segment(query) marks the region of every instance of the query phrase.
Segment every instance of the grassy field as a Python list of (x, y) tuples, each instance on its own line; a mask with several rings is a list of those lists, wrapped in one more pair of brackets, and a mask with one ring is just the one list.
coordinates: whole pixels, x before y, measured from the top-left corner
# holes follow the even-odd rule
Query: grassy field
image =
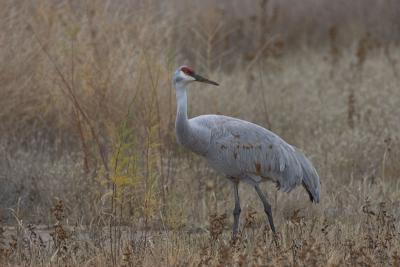
[[(234, 1), (191, 3), (184, 1), (7, 1), (0, 3), (0, 151), (0, 265), (8, 266), (400, 266), (400, 256), (400, 35), (399, 4), (395, 1), (382, 2), (370, 0), (348, 2), (307, 0), (301, 6), (295, 1), (254, 1), (250, 4)], [(218, 88), (193, 84), (189, 91), (189, 116), (213, 113), (237, 117), (263, 125), (303, 150), (316, 166), (321, 178), (321, 202), (317, 205), (310, 203), (306, 192), (299, 188), (289, 194), (278, 192), (273, 184), (262, 184), (272, 205), (279, 238), (275, 244), (260, 202), (253, 189), (243, 183), (240, 188), (242, 212), (239, 240), (231, 240), (232, 214), (234, 203), (233, 190), (229, 181), (209, 168), (204, 160), (178, 146), (175, 137), (175, 92), (171, 80), (174, 70), (184, 63), (221, 84)]]

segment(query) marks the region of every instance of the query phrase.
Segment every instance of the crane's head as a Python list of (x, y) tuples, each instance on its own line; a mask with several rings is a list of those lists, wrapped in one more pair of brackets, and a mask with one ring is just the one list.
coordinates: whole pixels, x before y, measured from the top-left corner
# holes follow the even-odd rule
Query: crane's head
[(175, 84), (181, 83), (186, 84), (197, 81), (197, 82), (201, 82), (210, 84), (218, 86), (219, 84), (215, 82), (201, 76), (197, 74), (194, 70), (189, 67), (185, 66), (181, 66), (175, 71), (173, 79)]

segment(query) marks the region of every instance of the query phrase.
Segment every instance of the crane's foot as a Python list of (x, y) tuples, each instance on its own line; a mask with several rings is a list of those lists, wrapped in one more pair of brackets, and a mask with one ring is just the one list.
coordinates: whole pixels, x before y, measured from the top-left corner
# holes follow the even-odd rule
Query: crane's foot
[[(264, 232), (265, 238), (266, 236), (266, 242), (271, 237), (272, 237), (272, 241), (278, 249), (280, 246), (280, 238), (279, 234), (274, 230), (276, 229), (271, 229), (272, 228), (265, 225)], [(269, 232), (270, 228), (271, 230), (271, 233), (270, 231)], [(271, 234), (270, 236), (270, 232)]]
[(279, 237), (276, 233), (275, 231), (272, 235), (273, 235), (273, 240), (276, 247), (279, 248), (280, 247), (279, 244)]
[(235, 234), (232, 234), (232, 237), (230, 243), (231, 246), (234, 246), (241, 242), (242, 238), (242, 236), (241, 232), (239, 232)]

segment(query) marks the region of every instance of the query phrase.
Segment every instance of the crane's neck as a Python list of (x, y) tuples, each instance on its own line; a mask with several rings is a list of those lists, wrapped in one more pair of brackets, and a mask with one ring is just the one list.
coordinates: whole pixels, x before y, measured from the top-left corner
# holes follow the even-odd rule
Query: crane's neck
[(184, 144), (190, 133), (189, 134), (190, 127), (188, 119), (187, 110), (187, 92), (186, 88), (183, 84), (179, 83), (176, 83), (176, 99), (177, 103), (176, 124), (175, 122), (177, 137), (178, 137), (178, 141)]
[(177, 113), (176, 122), (183, 123), (183, 124), (188, 122), (187, 107), (187, 91), (184, 85), (177, 84), (176, 87), (176, 93), (177, 109)]
[(210, 140), (210, 135), (209, 130), (195, 123), (191, 123), (188, 118), (187, 111), (187, 94), (186, 87), (182, 84), (176, 82), (176, 91), (177, 109), (176, 120), (175, 125), (178, 142), (187, 148), (198, 154), (203, 155), (207, 154), (208, 147)]
[(176, 88), (176, 102), (177, 106), (176, 115), (175, 127), (176, 133), (176, 137), (178, 138), (178, 142), (187, 148), (198, 154), (203, 156), (207, 153), (208, 147), (210, 143), (210, 138), (211, 134), (209, 130), (193, 122), (189, 121), (187, 113), (187, 98), (186, 87), (179, 83), (175, 84)]

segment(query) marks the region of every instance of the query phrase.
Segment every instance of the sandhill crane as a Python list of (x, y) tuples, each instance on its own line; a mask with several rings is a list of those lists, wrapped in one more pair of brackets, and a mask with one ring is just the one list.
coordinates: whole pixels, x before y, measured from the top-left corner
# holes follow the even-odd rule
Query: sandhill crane
[(311, 201), (318, 203), (320, 199), (320, 182), (318, 174), (310, 161), (295, 147), (289, 144), (272, 132), (256, 124), (235, 118), (219, 115), (202, 115), (188, 120), (187, 111), (187, 93), (186, 86), (195, 81), (219, 86), (218, 84), (199, 75), (187, 66), (182, 66), (175, 71), (173, 79), (176, 89), (177, 110), (175, 127), (178, 142), (183, 146), (206, 159), (211, 167), (223, 174), (233, 182), (235, 205), (233, 212), (234, 220), (232, 235), (236, 237), (239, 229), (240, 205), (238, 188), (239, 182), (243, 181), (253, 186), (262, 202), (272, 231), (276, 234), (271, 207), (265, 195), (260, 188), (259, 183), (265, 181), (273, 181), (281, 191), (288, 192), (297, 186), (302, 185), (307, 192)]

